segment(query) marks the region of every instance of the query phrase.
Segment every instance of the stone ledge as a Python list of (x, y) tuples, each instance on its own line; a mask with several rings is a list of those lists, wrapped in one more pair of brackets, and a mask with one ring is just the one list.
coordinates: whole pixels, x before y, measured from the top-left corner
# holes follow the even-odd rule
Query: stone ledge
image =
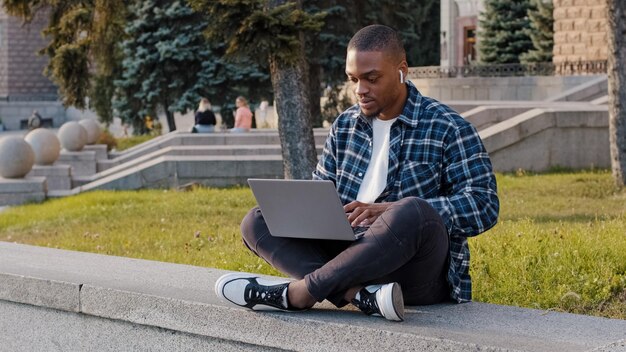
[[(338, 310), (324, 303), (305, 313), (258, 313), (232, 307), (218, 300), (213, 291), (214, 282), (224, 271), (199, 267), (85, 253), (0, 242), (0, 301), (17, 302), (34, 306), (72, 311), (78, 306), (78, 317), (98, 317), (107, 321), (124, 322), (216, 339), (225, 342), (302, 351), (389, 350), (467, 351), (591, 351), (626, 351), (626, 321), (478, 303), (437, 305), (422, 307), (408, 307), (405, 323), (394, 323), (378, 318), (369, 318), (354, 310)], [(52, 282), (73, 291), (76, 286), (80, 288), (78, 295), (67, 294), (62, 290), (41, 290)], [(58, 293), (68, 304), (49, 307)], [(31, 331), (30, 341), (36, 341), (40, 333)], [(61, 310), (58, 315), (67, 316)]]

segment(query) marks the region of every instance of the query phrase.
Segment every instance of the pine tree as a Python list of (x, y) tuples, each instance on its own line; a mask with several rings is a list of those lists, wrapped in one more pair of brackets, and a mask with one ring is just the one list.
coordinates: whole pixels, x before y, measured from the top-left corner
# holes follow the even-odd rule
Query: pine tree
[(484, 63), (496, 63), (500, 64), (509, 63), (519, 63), (520, 56), (533, 48), (533, 44), (527, 32), (530, 27), (530, 20), (527, 14), (532, 7), (530, 0), (485, 0), (485, 12), (481, 14), (479, 35), (480, 39), (479, 43), (480, 61)]
[(197, 15), (183, 1), (149, 0), (134, 3), (130, 12), (137, 16), (127, 25), (126, 32), (129, 39), (122, 43), (124, 57), (122, 78), (114, 82), (119, 91), (118, 98), (115, 104), (122, 120), (139, 127), (144, 117), (153, 116), (159, 107), (165, 111), (170, 132), (176, 130), (173, 113), (179, 110), (175, 103), (190, 87), (190, 82), (194, 82), (197, 72), (201, 70), (203, 62), (211, 59), (211, 52), (205, 47), (202, 32), (207, 24)]
[[(231, 105), (237, 95), (244, 94), (248, 97), (256, 98), (262, 92), (266, 97), (272, 93), (269, 84), (269, 75), (261, 71), (260, 67), (247, 59), (231, 62), (224, 59), (225, 45), (211, 45), (203, 34), (208, 22), (204, 15), (195, 12), (183, 1), (156, 0), (136, 1), (130, 11), (136, 16), (128, 25), (126, 29), (127, 40), (123, 42), (122, 78), (114, 82), (117, 90), (115, 105), (123, 121), (131, 123), (141, 134), (145, 116), (152, 116), (161, 109), (165, 112), (170, 131), (176, 129), (173, 113), (194, 109), (201, 97), (208, 97), (214, 105)], [(223, 116), (228, 118), (229, 114), (224, 111)]]
[(532, 5), (535, 7), (527, 12), (531, 22), (531, 27), (528, 32), (533, 44), (534, 49), (524, 54), (520, 57), (520, 61), (525, 64), (551, 62), (553, 57), (554, 35), (553, 25), (554, 21), (553, 14), (554, 7), (551, 1), (545, 3), (541, 0), (532, 0)]

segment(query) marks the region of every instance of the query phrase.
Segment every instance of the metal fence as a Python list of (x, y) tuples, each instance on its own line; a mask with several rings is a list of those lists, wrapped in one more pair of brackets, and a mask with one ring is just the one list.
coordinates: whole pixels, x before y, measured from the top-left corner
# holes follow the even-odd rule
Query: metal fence
[(604, 74), (607, 74), (607, 60), (600, 60), (598, 61), (585, 61), (553, 63), (517, 64), (475, 64), (463, 66), (433, 66), (413, 67), (409, 69), (409, 76), (419, 78), (442, 78), (465, 77), (500, 77), (523, 76), (538, 76)]

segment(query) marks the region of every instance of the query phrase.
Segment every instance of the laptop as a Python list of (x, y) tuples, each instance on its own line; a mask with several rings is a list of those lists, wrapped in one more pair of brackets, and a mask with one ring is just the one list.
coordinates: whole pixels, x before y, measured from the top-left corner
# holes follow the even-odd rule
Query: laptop
[(248, 179), (248, 183), (256, 199), (271, 234), (276, 237), (354, 241), (362, 236), (367, 229), (362, 227), (352, 228), (348, 220), (342, 204), (332, 181), (310, 180), (254, 179)]

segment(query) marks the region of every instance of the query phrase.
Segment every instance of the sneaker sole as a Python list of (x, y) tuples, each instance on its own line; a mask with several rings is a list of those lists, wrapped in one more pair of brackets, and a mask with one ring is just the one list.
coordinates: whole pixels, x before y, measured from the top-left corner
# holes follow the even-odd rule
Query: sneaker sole
[(384, 301), (381, 308), (381, 312), (384, 317), (389, 320), (396, 321), (404, 321), (404, 306), (403, 295), (399, 283), (393, 283), (381, 287), (381, 294), (383, 297), (387, 297), (391, 296), (391, 300)]
[[(230, 274), (225, 274), (218, 278), (216, 282), (214, 287), (216, 296), (221, 299), (238, 306), (244, 308), (248, 309), (249, 308), (240, 305), (228, 299), (223, 293), (224, 286), (231, 281), (239, 279), (243, 279), (256, 278), (261, 285), (265, 283), (270, 285), (274, 284), (278, 284), (288, 282), (291, 280), (283, 280), (285, 281), (276, 280), (274, 281), (265, 279), (261, 277), (257, 274), (247, 273), (228, 273)], [(286, 310), (264, 305), (259, 305), (252, 308), (252, 310), (279, 311), (286, 311)]]

